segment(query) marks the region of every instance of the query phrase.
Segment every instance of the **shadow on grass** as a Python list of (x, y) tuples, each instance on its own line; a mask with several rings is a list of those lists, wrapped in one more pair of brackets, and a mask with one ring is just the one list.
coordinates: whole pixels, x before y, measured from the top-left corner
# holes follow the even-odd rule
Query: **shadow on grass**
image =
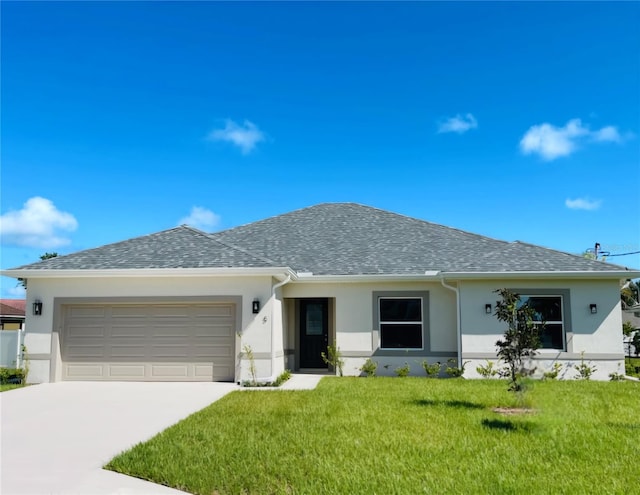
[(483, 419), (481, 422), (482, 426), (490, 429), (499, 430), (510, 432), (515, 432), (532, 433), (539, 429), (535, 424), (528, 422), (517, 422), (509, 420), (499, 419)]
[(608, 422), (607, 425), (615, 428), (631, 430), (640, 430), (640, 424), (626, 423), (622, 423)]
[(459, 409), (483, 409), (486, 407), (481, 404), (465, 401), (454, 400), (452, 401), (437, 400), (425, 399), (420, 399), (412, 401), (413, 404), (420, 406), (444, 406)]

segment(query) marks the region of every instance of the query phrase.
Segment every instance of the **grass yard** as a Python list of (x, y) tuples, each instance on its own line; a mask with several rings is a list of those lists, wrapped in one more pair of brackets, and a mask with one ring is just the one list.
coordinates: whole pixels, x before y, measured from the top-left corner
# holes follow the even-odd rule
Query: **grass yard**
[(379, 378), (324, 378), (315, 391), (235, 392), (143, 443), (113, 459), (106, 468), (197, 494), (376, 494), (459, 493), (532, 494), (637, 493), (640, 488), (637, 461), (640, 455), (640, 382), (536, 382), (529, 396), (536, 414), (503, 416), (491, 411), (496, 406), (516, 406), (503, 380)]
[(23, 387), (26, 385), (20, 384), (0, 384), (0, 392), (4, 392), (10, 390)]

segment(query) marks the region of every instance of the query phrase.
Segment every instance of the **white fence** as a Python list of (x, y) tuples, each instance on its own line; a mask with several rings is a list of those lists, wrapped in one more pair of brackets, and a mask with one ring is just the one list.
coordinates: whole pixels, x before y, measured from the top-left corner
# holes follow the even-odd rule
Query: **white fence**
[(24, 335), (24, 330), (4, 330), (0, 332), (0, 367), (15, 368), (20, 368), (22, 364), (22, 349), (21, 351)]

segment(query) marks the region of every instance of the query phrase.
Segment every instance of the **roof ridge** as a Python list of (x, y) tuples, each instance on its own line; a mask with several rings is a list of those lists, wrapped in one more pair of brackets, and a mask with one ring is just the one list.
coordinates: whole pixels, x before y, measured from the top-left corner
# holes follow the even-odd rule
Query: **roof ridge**
[(231, 249), (235, 250), (253, 257), (258, 260), (263, 261), (275, 267), (280, 266), (275, 261), (270, 259), (266, 257), (261, 256), (248, 250), (227, 242), (221, 240), (214, 237), (217, 233), (211, 234), (186, 225), (184, 226), (192, 230), (194, 234), (199, 234), (206, 238)]
[(625, 270), (629, 270), (629, 268), (625, 266), (612, 263), (605, 261), (595, 259), (586, 258), (583, 256), (573, 253), (571, 253), (557, 249), (544, 246), (537, 245), (522, 241), (516, 240), (511, 244), (519, 244), (535, 248), (542, 249), (555, 252), (556, 253), (567, 255), (582, 260), (589, 262), (594, 262), (618, 268), (621, 268)]

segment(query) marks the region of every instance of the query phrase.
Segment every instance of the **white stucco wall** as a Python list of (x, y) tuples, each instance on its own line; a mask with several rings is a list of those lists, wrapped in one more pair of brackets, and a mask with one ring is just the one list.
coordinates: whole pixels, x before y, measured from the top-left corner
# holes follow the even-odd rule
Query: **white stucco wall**
[[(60, 358), (60, 351), (55, 334), (60, 331), (60, 322), (54, 321), (54, 298), (88, 298), (181, 297), (237, 296), (242, 298), (241, 321), (236, 322), (239, 335), (236, 341), (237, 379), (240, 379), (240, 355), (243, 344), (250, 345), (256, 356), (256, 364), (261, 375), (271, 375), (271, 290), (273, 283), (271, 276), (256, 277), (175, 277), (121, 278), (28, 279), (27, 308), (37, 299), (43, 302), (43, 315), (35, 316), (27, 312), (25, 342), (30, 360), (29, 383), (56, 381), (59, 377), (57, 362)], [(256, 297), (261, 303), (261, 312), (256, 315), (252, 313), (252, 302)]]
[[(283, 298), (333, 298), (335, 305), (335, 319), (336, 343), (345, 358), (345, 375), (360, 375), (359, 369), (369, 356), (379, 364), (378, 374), (394, 375), (394, 369), (409, 360), (413, 375), (424, 375), (420, 364), (428, 354), (439, 353), (455, 356), (457, 351), (456, 334), (456, 305), (455, 294), (438, 283), (432, 282), (409, 282), (341, 283), (303, 283), (297, 282), (283, 286)], [(422, 352), (423, 356), (407, 355), (399, 350), (396, 355), (377, 355), (379, 343), (375, 340), (373, 315), (374, 309), (373, 292), (397, 292), (427, 291), (429, 295), (429, 319), (428, 323), (430, 348)]]
[[(469, 360), (465, 376), (477, 378), (476, 367), (481, 364), (486, 364), (487, 359), (496, 360), (496, 349), (495, 342), (501, 338), (506, 327), (493, 316), (485, 314), (485, 304), (491, 304), (493, 311), (499, 296), (493, 291), (505, 287), (522, 292), (527, 289), (569, 290), (571, 331), (567, 334), (567, 347), (565, 352), (547, 349), (541, 349), (535, 363), (540, 374), (557, 361), (567, 368), (564, 377), (573, 377), (575, 371), (571, 367), (580, 361), (581, 353), (584, 352), (585, 361), (594, 364), (598, 369), (593, 378), (606, 380), (610, 372), (624, 372), (624, 366), (619, 289), (619, 283), (615, 280), (580, 280), (552, 281), (511, 280), (494, 282), (480, 281), (460, 281), (461, 313), (462, 354), (463, 360)], [(591, 314), (589, 304), (597, 304), (598, 314)]]

